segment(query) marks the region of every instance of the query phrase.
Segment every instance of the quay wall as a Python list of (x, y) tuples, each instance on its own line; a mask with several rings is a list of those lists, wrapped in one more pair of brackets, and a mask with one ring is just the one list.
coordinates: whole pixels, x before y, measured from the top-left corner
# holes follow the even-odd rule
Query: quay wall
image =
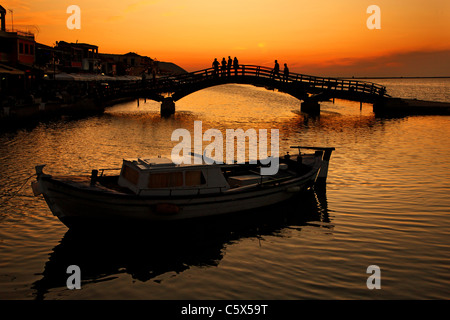
[(83, 116), (103, 113), (106, 107), (122, 102), (133, 100), (139, 97), (142, 86), (141, 82), (137, 81), (116, 81), (109, 83), (93, 81), (49, 81), (44, 82), (33, 90), (13, 94), (3, 93), (0, 99), (0, 130), (17, 127), (31, 123), (64, 116)]

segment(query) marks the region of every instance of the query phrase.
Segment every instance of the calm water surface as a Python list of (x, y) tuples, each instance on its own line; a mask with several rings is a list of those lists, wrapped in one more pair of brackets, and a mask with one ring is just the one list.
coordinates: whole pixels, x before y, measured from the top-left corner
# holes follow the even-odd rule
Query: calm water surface
[[(158, 102), (132, 102), (111, 107), (102, 115), (79, 120), (64, 119), (0, 135), (0, 299), (450, 299), (450, 116), (405, 117), (388, 119), (375, 117), (370, 105), (341, 101), (323, 103), (320, 117), (310, 117), (299, 112), (300, 102), (285, 94), (245, 85), (226, 85), (206, 89), (188, 96), (176, 103), (177, 113), (169, 119), (160, 118)], [(192, 130), (195, 120), (202, 120), (204, 131), (213, 127), (225, 133), (226, 129), (280, 129), (280, 151), (288, 151), (290, 145), (334, 146), (336, 150), (332, 157), (326, 190), (308, 193), (282, 206), (219, 222), (160, 232), (110, 231), (83, 233), (69, 231), (49, 210), (42, 198), (33, 197), (27, 180), (37, 164), (47, 164), (46, 172), (57, 174), (88, 173), (94, 168), (119, 168), (124, 157), (167, 155), (176, 143), (170, 140), (173, 129), (182, 128)], [(388, 86), (388, 92), (394, 96), (450, 102), (450, 80), (446, 79), (376, 80)], [(66, 289), (66, 267), (72, 264), (80, 266), (82, 273), (82, 290)], [(368, 290), (366, 285), (368, 265), (378, 265), (381, 270), (381, 290)], [(25, 186), (9, 202), (4, 202), (26, 182)]]

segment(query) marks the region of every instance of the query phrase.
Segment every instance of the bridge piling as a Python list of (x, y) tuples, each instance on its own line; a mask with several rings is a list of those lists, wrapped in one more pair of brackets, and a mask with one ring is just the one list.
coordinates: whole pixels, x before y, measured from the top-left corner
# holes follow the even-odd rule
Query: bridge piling
[(301, 104), (301, 112), (307, 113), (310, 114), (320, 114), (320, 104), (316, 101), (303, 101)]
[(161, 108), (160, 110), (161, 116), (169, 116), (175, 113), (175, 104), (172, 97), (166, 97), (168, 98), (164, 98), (161, 104)]

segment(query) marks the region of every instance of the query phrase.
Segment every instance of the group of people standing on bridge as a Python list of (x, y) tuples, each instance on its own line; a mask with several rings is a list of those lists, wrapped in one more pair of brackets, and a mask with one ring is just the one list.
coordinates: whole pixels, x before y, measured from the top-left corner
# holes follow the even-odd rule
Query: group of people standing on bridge
[[(272, 77), (274, 80), (276, 76), (279, 80), (281, 78), (280, 75), (280, 68), (279, 64), (277, 60), (275, 60), (275, 64), (272, 73)], [(289, 77), (289, 69), (286, 63), (284, 63), (283, 77), (283, 81), (286, 83)]]
[(234, 59), (231, 59), (231, 56), (229, 56), (227, 61), (224, 56), (220, 64), (216, 57), (215, 58), (212, 65), (214, 69), (214, 74), (217, 75), (219, 74), (219, 68), (220, 70), (220, 74), (223, 76), (227, 75), (230, 76), (231, 74), (231, 69), (234, 68), (235, 74), (236, 76), (239, 68), (239, 63), (237, 57), (234, 57)]
[[(228, 56), (228, 62), (224, 56), (220, 63), (216, 57), (212, 64), (214, 71), (214, 75), (217, 76), (220, 74), (222, 76), (231, 76), (231, 69), (233, 68), (236, 76), (238, 75), (239, 63), (237, 58), (231, 59), (231, 56)], [(275, 64), (271, 74), (272, 79), (276, 78), (281, 79), (280, 72), (280, 68), (279, 64), (277, 60), (275, 60)], [(284, 63), (283, 77), (282, 80), (287, 83), (289, 76), (289, 69), (286, 63)]]

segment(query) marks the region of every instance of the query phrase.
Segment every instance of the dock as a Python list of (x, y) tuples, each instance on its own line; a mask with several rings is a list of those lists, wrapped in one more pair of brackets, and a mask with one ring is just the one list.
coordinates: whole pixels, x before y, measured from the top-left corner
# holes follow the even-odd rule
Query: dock
[(389, 116), (424, 115), (450, 115), (450, 102), (443, 102), (429, 101), (413, 99), (397, 98), (384, 98), (382, 102), (373, 104), (373, 110), (377, 115), (384, 116)]

